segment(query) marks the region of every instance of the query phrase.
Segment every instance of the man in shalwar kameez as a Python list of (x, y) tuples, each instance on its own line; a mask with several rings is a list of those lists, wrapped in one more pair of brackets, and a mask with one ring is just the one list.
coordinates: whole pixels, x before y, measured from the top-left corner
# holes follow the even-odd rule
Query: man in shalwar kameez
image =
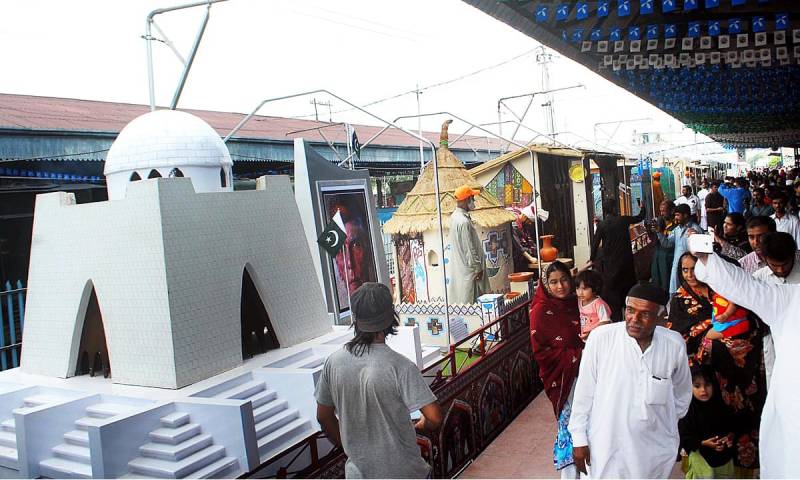
[(572, 407), (572, 414), (568, 428), (573, 440), (573, 455), (577, 470), (594, 478), (668, 478), (675, 464), (679, 446), (678, 420), (686, 414), (692, 397), (692, 387), (684, 340), (678, 333), (657, 325), (661, 322), (668, 296), (665, 292), (651, 283), (633, 286), (625, 300), (625, 321), (602, 326), (593, 330), (584, 349)]
[(468, 212), (474, 209), (474, 196), (480, 193), (480, 190), (473, 189), (467, 185), (462, 185), (456, 189), (454, 195), (457, 201), (457, 206), (450, 218), (449, 237), (451, 250), (447, 266), (449, 275), (448, 300), (450, 304), (474, 304), (477, 297), (488, 291), (488, 281), (485, 269), (485, 257), (482, 245)]
[(771, 329), (775, 353), (775, 361), (760, 424), (760, 478), (800, 478), (800, 445), (795, 436), (800, 430), (800, 376), (797, 372), (797, 367), (800, 363), (800, 350), (797, 345), (800, 334), (800, 321), (797, 313), (800, 309), (800, 285), (774, 284), (752, 278), (742, 269), (728, 263), (715, 254), (694, 253), (699, 259), (695, 267), (695, 274), (698, 280), (705, 282), (718, 293), (736, 304), (757, 314)]

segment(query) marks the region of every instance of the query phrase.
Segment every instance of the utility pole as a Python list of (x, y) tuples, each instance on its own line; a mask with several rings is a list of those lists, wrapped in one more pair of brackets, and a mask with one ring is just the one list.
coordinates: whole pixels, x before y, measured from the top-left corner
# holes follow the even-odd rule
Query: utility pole
[(319, 122), (318, 106), (327, 106), (329, 109), (329, 122), (332, 122), (332, 113), (331, 106), (332, 106), (331, 102), (324, 102), (318, 101), (315, 97), (309, 102), (314, 105), (315, 115), (315, 120)]
[(309, 102), (312, 103), (314, 106), (315, 116), (315, 120), (318, 121), (319, 121), (317, 105), (317, 101), (316, 98), (314, 98)]
[[(536, 56), (536, 62), (541, 68), (541, 90), (544, 92), (550, 92), (549, 64), (552, 63), (553, 55), (547, 52), (544, 46), (539, 46)], [(553, 105), (553, 96), (549, 93), (545, 93), (545, 103), (541, 105), (544, 107), (545, 119), (548, 134), (551, 140), (551, 143), (555, 143), (555, 136), (556, 131), (555, 122), (555, 115)]]
[[(422, 93), (419, 88), (419, 84), (417, 83), (415, 92), (416, 96), (417, 108), (418, 128), (419, 136), (422, 137), (421, 113), (420, 102), (420, 94)], [(424, 167), (424, 160), (423, 143), (421, 139), (419, 142), (420, 170), (420, 176)]]

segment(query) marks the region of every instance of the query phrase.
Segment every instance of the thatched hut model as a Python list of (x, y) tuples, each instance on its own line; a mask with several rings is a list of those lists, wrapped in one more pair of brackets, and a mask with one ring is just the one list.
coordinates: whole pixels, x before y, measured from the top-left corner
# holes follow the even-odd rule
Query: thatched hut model
[(394, 241), (397, 278), (395, 296), (401, 303), (420, 303), (443, 300), (445, 287), (442, 274), (442, 259), (447, 263), (450, 249), (448, 228), (450, 217), (457, 204), (454, 194), (456, 188), (465, 184), (482, 191), (475, 199), (476, 208), (470, 214), (483, 243), (491, 291), (497, 293), (508, 292), (508, 274), (512, 273), (513, 263), (511, 255), (511, 223), (515, 216), (504, 209), (492, 194), (483, 190), (482, 186), (448, 148), (448, 120), (442, 127), (440, 146), (436, 154), (438, 165), (439, 188), (445, 250), (443, 256), (439, 236), (434, 179), (434, 170), (432, 162), (427, 165), (415, 185), (389, 221), (383, 227), (385, 233), (391, 234)]

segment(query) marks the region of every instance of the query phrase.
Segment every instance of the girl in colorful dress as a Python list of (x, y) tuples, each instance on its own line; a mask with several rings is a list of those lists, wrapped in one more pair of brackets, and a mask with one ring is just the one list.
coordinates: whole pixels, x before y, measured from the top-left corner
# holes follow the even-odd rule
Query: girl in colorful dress
[(575, 279), (576, 285), (576, 293), (579, 305), (581, 331), (580, 338), (585, 342), (588, 338), (590, 332), (597, 327), (611, 322), (611, 310), (607, 303), (599, 296), (599, 292), (602, 291), (603, 283), (602, 277), (598, 272), (591, 270), (586, 270), (579, 273)]

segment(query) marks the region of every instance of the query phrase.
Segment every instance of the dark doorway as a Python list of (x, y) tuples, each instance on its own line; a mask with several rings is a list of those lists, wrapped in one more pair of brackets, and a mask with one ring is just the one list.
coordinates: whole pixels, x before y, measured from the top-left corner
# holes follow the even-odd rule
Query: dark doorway
[(246, 268), (243, 273), (241, 303), (241, 318), (242, 352), (243, 359), (247, 359), (270, 350), (280, 348), (278, 340), (270, 321), (269, 316), (253, 281)]
[(94, 288), (92, 287), (84, 319), (75, 375), (88, 375), (93, 376), (102, 374), (107, 379), (111, 374), (111, 370), (102, 317)]
[(542, 208), (552, 213), (550, 219), (544, 223), (544, 234), (555, 235), (553, 245), (557, 247), (559, 257), (573, 258), (576, 239), (574, 205), (572, 187), (572, 182), (569, 176), (570, 159), (563, 157), (538, 153), (538, 167), (540, 176), (539, 180), (541, 187), (541, 200)]

